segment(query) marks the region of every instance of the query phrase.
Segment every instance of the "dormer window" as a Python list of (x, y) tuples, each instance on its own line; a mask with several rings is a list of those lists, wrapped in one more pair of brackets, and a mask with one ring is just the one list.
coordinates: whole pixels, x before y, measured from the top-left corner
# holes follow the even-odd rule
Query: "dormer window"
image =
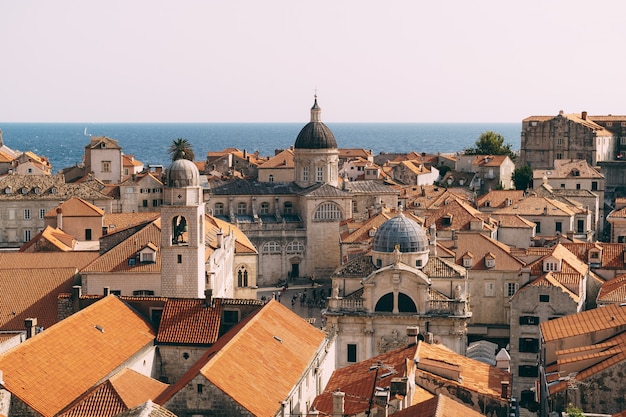
[(29, 191), (27, 187), (22, 187), (21, 189), (21, 193), (24, 195), (28, 194)]
[(4, 191), (5, 191), (5, 194), (12, 194), (12, 187), (8, 186), (10, 187), (6, 187)]
[(495, 255), (491, 254), (493, 253), (488, 253), (485, 257), (485, 267), (488, 268), (494, 268), (496, 263), (495, 260)]
[(442, 217), (442, 225), (445, 226), (451, 226), (452, 222), (453, 215), (451, 214), (446, 214), (446, 215)]
[(473, 255), (471, 252), (467, 252), (464, 256), (463, 254), (462, 261), (463, 267), (467, 268), (471, 268), (473, 265)]
[(57, 194), (58, 190), (56, 187), (52, 187), (50, 190), (51, 194)]
[(550, 258), (545, 260), (544, 259), (543, 268), (543, 272), (560, 272), (561, 268), (561, 264), (559, 260), (555, 258)]
[(488, 199), (485, 203), (485, 207), (491, 207), (491, 201), (489, 200)]
[(41, 193), (41, 189), (39, 187), (35, 187), (34, 189), (34, 193), (38, 195)]

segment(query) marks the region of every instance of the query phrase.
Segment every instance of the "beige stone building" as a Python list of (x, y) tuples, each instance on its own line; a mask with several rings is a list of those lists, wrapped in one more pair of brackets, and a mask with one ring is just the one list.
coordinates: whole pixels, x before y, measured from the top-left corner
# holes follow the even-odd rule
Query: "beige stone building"
[(533, 116), (523, 119), (522, 125), (520, 157), (517, 162), (519, 166), (528, 165), (533, 169), (550, 169), (555, 159), (569, 159), (584, 160), (593, 166), (602, 161), (611, 161), (616, 159), (617, 143), (621, 142), (621, 137), (610, 129), (614, 130), (613, 121), (610, 126), (603, 116), (588, 116), (586, 111), (579, 114), (566, 114), (561, 110), (557, 116)]
[[(0, 247), (20, 247), (45, 228), (45, 214), (56, 208), (59, 204), (73, 197), (78, 197), (101, 210), (110, 213), (113, 198), (86, 184), (66, 184), (62, 175), (24, 175), (14, 174), (0, 177)], [(96, 231), (94, 226), (92, 230), (92, 238), (102, 231)], [(84, 233), (76, 237), (82, 240), (87, 237)]]
[(96, 178), (105, 183), (119, 184), (122, 179), (123, 170), (122, 161), (122, 148), (119, 146), (118, 141), (107, 137), (90, 137), (90, 143), (85, 148), (84, 162), (86, 173), (92, 173)]

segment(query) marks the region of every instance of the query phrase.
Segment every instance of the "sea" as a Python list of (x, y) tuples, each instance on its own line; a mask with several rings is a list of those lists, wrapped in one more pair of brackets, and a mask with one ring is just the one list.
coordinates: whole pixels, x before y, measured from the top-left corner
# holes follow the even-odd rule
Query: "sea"
[[(4, 145), (16, 151), (31, 151), (38, 155), (48, 157), (54, 172), (82, 163), (85, 148), (90, 142), (90, 136), (104, 136), (117, 140), (124, 154), (132, 155), (145, 166), (154, 165), (169, 166), (170, 158), (167, 151), (173, 140), (180, 138), (187, 139), (193, 147), (196, 160), (205, 160), (207, 152), (221, 151), (226, 148), (236, 148), (252, 153), (258, 150), (261, 156), (273, 156), (276, 150), (286, 149), (294, 144), (298, 134), (306, 123), (1, 123), (0, 128)], [(326, 123), (333, 133), (340, 148), (360, 148), (371, 150), (374, 154), (418, 152), (433, 153), (456, 153), (472, 146), (483, 132), (492, 131), (502, 135), (514, 151), (520, 148), (521, 123)]]

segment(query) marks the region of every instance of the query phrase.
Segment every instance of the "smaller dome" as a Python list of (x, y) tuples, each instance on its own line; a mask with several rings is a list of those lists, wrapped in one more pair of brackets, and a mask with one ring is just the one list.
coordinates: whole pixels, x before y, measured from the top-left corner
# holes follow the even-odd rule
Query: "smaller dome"
[(399, 249), (401, 253), (411, 253), (429, 251), (429, 244), (428, 239), (422, 227), (416, 222), (407, 218), (401, 213), (382, 224), (375, 234), (373, 242), (373, 250), (378, 252), (393, 253), (396, 245), (399, 245)]
[(167, 172), (167, 187), (178, 188), (194, 186), (199, 186), (200, 183), (199, 178), (199, 171), (195, 164), (191, 161), (186, 159), (178, 159), (173, 161)]

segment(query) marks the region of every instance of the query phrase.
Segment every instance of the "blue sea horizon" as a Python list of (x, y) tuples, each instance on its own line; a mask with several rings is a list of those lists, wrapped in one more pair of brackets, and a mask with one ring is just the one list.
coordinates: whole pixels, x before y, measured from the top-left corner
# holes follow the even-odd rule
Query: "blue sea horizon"
[[(55, 172), (82, 162), (85, 147), (89, 144), (90, 136), (106, 136), (119, 142), (124, 154), (132, 155), (146, 165), (167, 165), (170, 159), (167, 150), (172, 141), (178, 138), (185, 138), (192, 144), (197, 160), (205, 160), (207, 152), (219, 151), (228, 148), (236, 148), (250, 152), (258, 151), (262, 156), (273, 156), (276, 150), (288, 148), (294, 144), (299, 132), (306, 123), (77, 123), (0, 123), (4, 144), (13, 150), (28, 151), (48, 158)], [(520, 147), (521, 123), (326, 123), (333, 133), (340, 148), (361, 148), (371, 150), (374, 154), (385, 153), (405, 153), (413, 151), (431, 153), (456, 153), (472, 146), (481, 134), (487, 131), (493, 131), (502, 135), (515, 151)]]

